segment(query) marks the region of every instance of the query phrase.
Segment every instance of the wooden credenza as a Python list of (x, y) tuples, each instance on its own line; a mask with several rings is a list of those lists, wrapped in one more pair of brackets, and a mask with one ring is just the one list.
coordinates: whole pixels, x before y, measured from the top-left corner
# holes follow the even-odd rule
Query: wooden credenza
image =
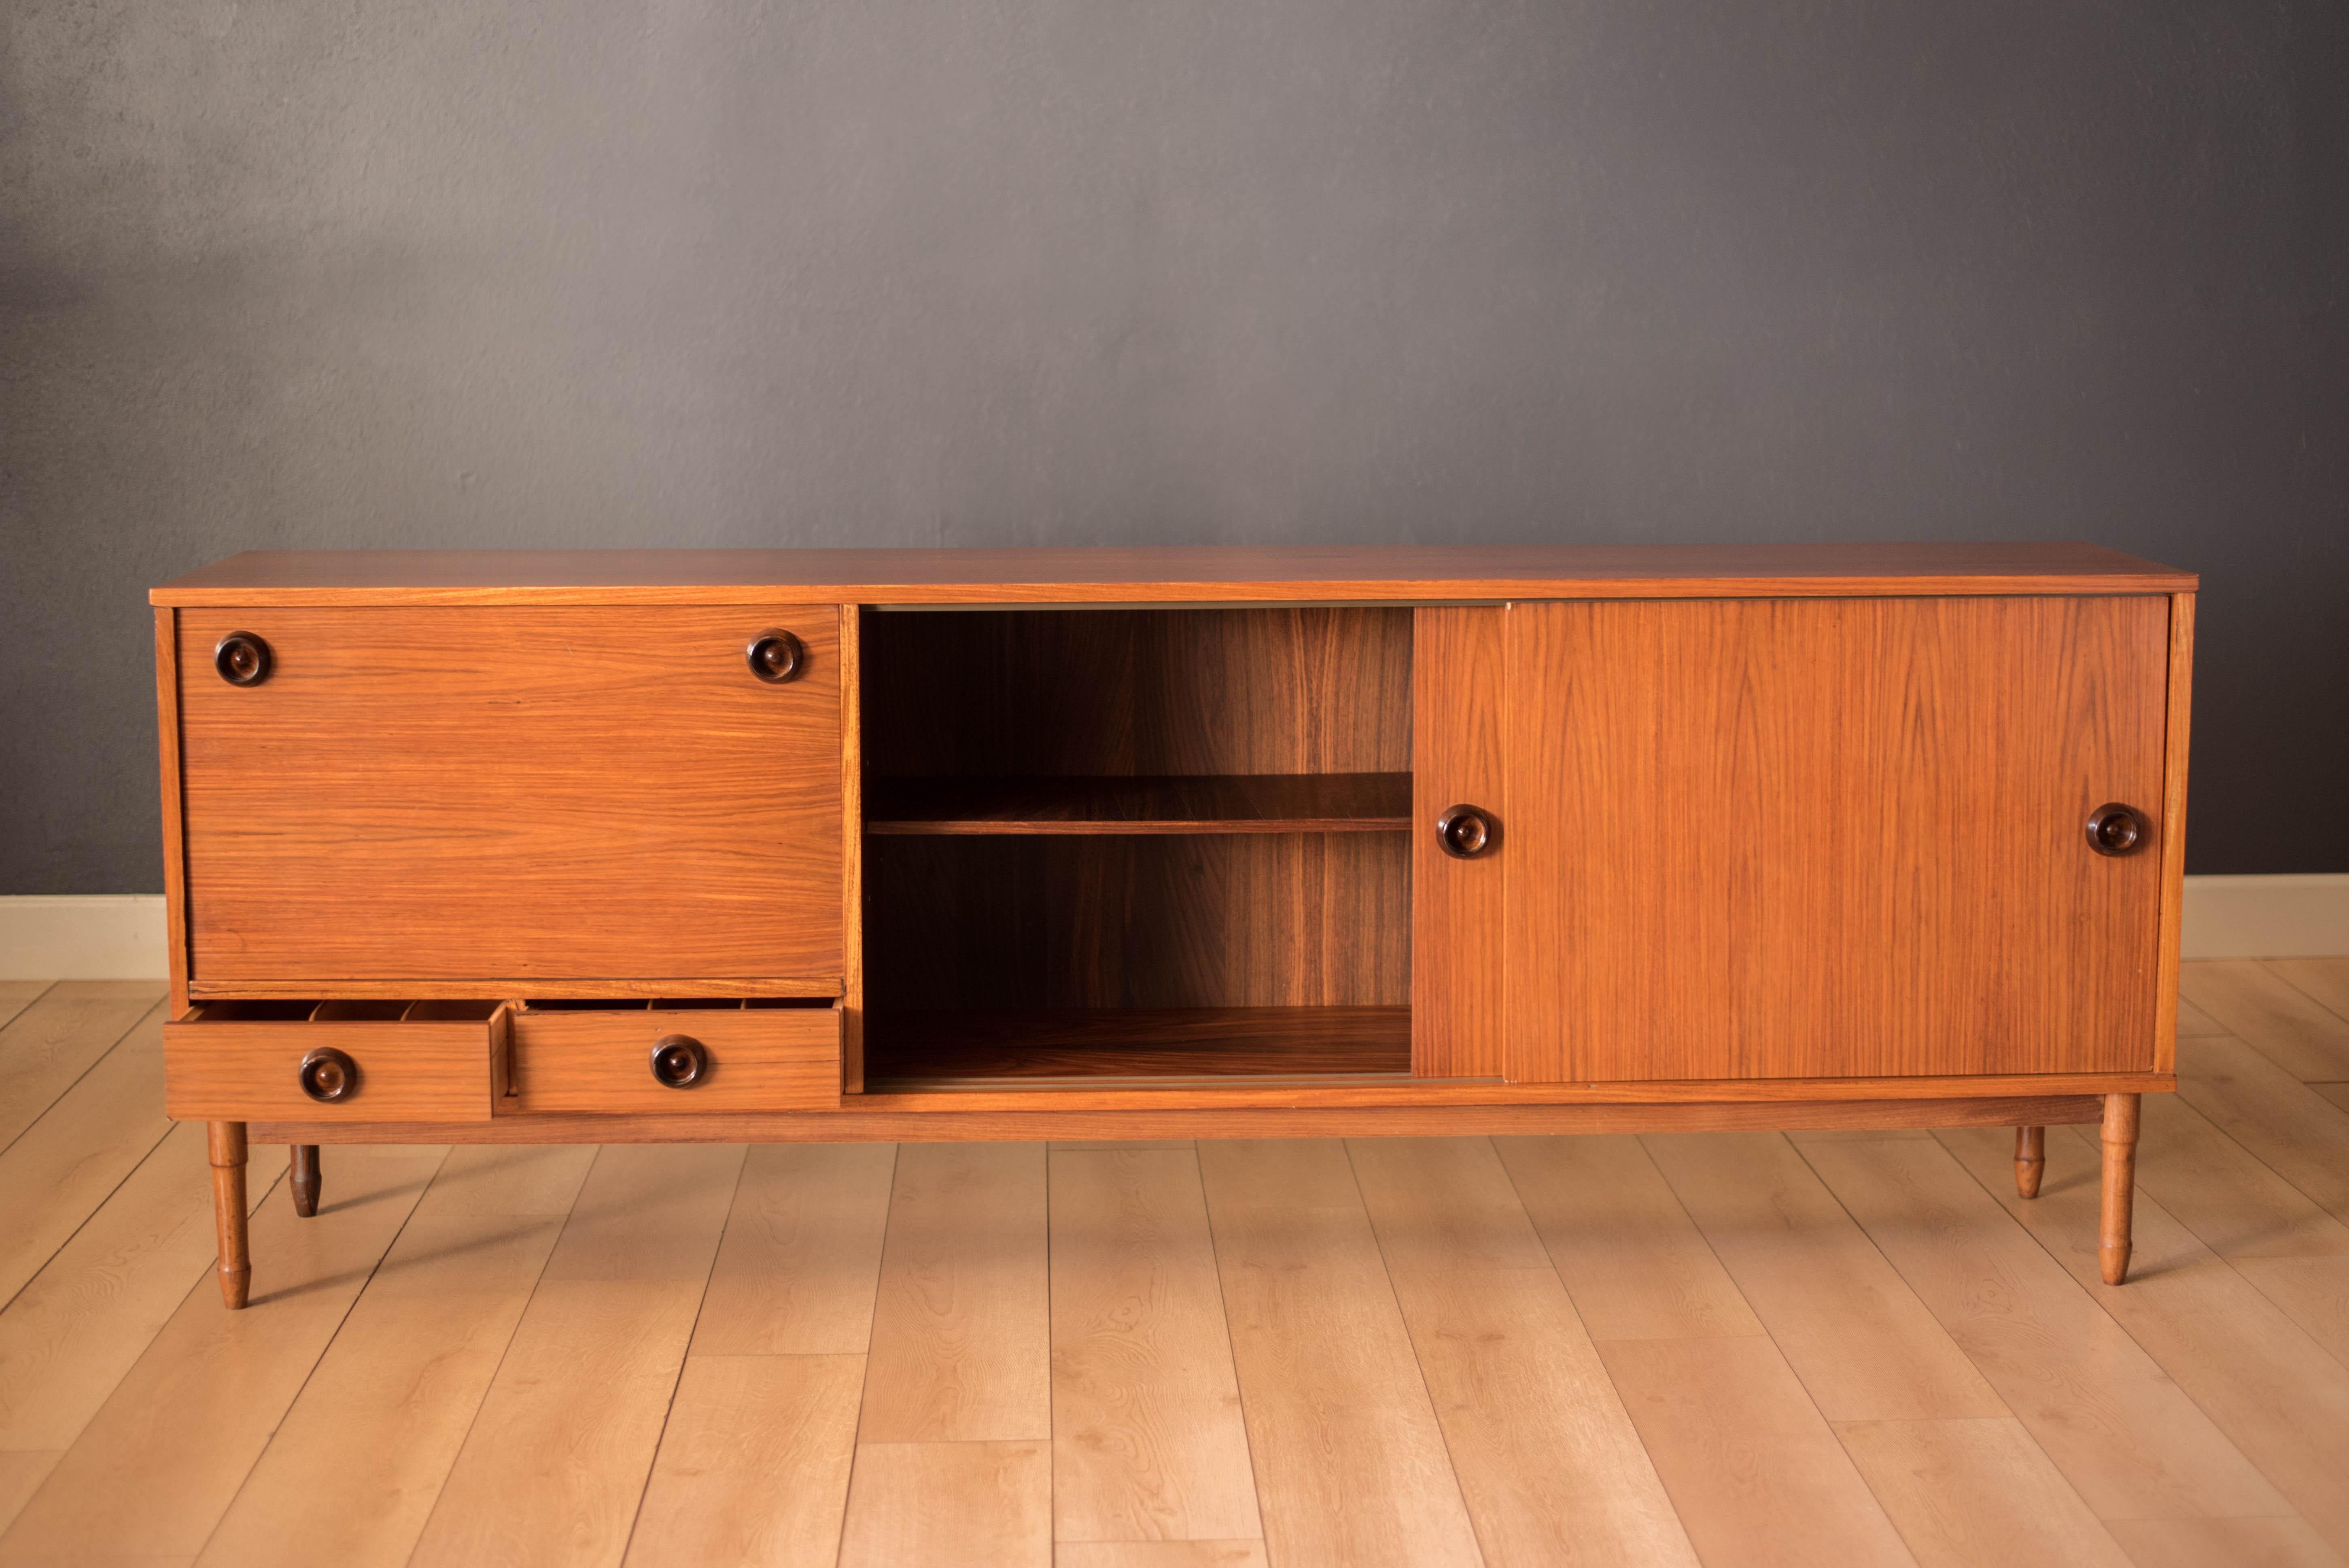
[(792, 1140), (1415, 1135), (1679, 1129), (2014, 1125), (2026, 1196), (2046, 1124), (2102, 1122), (2106, 1278), (2125, 1274), (2138, 1094), (2171, 1088), (2194, 576), (2085, 545), (256, 553), (234, 557), (153, 591), (173, 998), (165, 1049), (170, 1114), (210, 1122), (224, 1295), (243, 1302), (246, 1139), (293, 1145), (296, 1205), (316, 1209), (320, 1145), (340, 1141)]

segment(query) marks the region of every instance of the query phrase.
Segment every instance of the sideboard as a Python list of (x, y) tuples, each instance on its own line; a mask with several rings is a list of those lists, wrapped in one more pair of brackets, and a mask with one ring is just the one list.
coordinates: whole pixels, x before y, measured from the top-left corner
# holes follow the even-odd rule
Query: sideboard
[(2102, 1125), (2104, 1277), (2125, 1278), (2139, 1095), (2170, 1089), (2195, 576), (2085, 544), (1894, 545), (244, 553), (153, 590), (172, 1003), (164, 1037), (169, 1114), (209, 1122), (222, 1292), (232, 1308), (247, 1297), (247, 1139), (291, 1145), (293, 1202), (316, 1212), (322, 1144), (360, 1142), (1246, 1138), (2013, 1125), (2020, 1191), (2035, 1194), (2047, 1124)]

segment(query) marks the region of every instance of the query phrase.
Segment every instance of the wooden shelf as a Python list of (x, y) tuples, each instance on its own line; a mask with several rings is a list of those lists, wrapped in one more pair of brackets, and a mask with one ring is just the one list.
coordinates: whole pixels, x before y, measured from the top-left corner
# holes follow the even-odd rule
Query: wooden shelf
[(1331, 774), (1119, 777), (933, 778), (875, 779), (868, 784), (864, 829), (872, 834), (975, 835), (1391, 832), (1408, 830), (1413, 781), (1409, 773), (1337, 773)]
[(1044, 1011), (869, 1012), (864, 1035), (868, 1089), (875, 1092), (1005, 1087), (1007, 1079), (1025, 1088), (1049, 1087), (1054, 1080), (1092, 1088), (1113, 1083), (1170, 1085), (1206, 1079), (1397, 1078), (1410, 1075), (1411, 1016), (1408, 1006), (1294, 1006)]

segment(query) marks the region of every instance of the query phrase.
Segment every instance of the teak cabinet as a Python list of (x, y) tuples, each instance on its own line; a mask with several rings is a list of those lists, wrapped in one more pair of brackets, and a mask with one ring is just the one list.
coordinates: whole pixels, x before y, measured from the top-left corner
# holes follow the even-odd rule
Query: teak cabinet
[(154, 591), (174, 1016), (165, 1029), (169, 1111), (211, 1123), (223, 1293), (243, 1301), (245, 1139), (294, 1145), (296, 1206), (315, 1211), (326, 1142), (1338, 1136), (1723, 1128), (2016, 1125), (2018, 1182), (2035, 1192), (2044, 1125), (2102, 1122), (2106, 1277), (2125, 1274), (2137, 1095), (2170, 1088), (2194, 577), (2085, 545), (1733, 548), (287, 553), (241, 555)]

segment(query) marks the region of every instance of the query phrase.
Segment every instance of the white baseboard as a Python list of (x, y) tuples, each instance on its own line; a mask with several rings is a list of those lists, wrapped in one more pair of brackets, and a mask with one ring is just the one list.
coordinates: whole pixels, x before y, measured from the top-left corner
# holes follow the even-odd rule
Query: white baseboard
[[(163, 899), (159, 895), (0, 895), (0, 980), (161, 979), (168, 974)], [(2186, 878), (2181, 938), (2184, 959), (2349, 955), (2349, 873), (2201, 876)]]
[(168, 974), (165, 907), (161, 894), (138, 895), (0, 895), (0, 980), (58, 980), (163, 979)]
[(2349, 873), (2187, 876), (2181, 925), (2181, 955), (2186, 959), (2349, 956)]

